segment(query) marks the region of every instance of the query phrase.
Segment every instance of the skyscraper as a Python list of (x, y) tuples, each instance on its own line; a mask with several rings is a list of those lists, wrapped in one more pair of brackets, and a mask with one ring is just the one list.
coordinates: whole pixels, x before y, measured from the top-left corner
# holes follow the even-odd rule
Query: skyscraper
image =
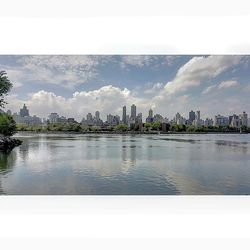
[(23, 108), (21, 109), (20, 110), (20, 116), (22, 117), (29, 116), (29, 110), (28, 110), (26, 105), (24, 104)]
[(96, 120), (100, 120), (100, 113), (101, 112), (97, 111), (95, 113), (95, 118)]
[(151, 108), (149, 111), (149, 115), (148, 116), (149, 118), (153, 118), (153, 110)]
[(195, 119), (195, 113), (192, 109), (189, 113), (189, 121), (191, 125), (192, 123)]
[(122, 117), (122, 121), (125, 125), (127, 123), (126, 110), (126, 106), (123, 106), (123, 112)]
[(243, 113), (239, 115), (241, 121), (241, 125), (246, 126), (248, 126), (248, 116), (246, 112), (244, 111)]
[(136, 106), (133, 104), (131, 107), (131, 119), (134, 120), (136, 119)]

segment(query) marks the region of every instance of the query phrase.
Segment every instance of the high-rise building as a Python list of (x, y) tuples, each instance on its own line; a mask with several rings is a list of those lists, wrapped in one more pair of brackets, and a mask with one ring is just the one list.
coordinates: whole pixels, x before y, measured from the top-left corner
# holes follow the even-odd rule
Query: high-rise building
[(146, 118), (146, 122), (149, 123), (153, 122), (153, 111), (151, 108), (148, 113), (148, 117)]
[(49, 122), (52, 123), (58, 123), (59, 117), (60, 116), (56, 113), (51, 113), (49, 116)]
[(136, 122), (141, 123), (142, 123), (142, 113), (138, 113), (137, 117), (136, 118)]
[(113, 115), (112, 114), (108, 114), (107, 117), (107, 123), (110, 125), (114, 124), (113, 123)]
[(229, 125), (229, 118), (224, 116), (218, 115), (216, 117), (215, 115), (214, 124), (216, 126), (225, 126)]
[(238, 116), (235, 114), (233, 114), (233, 116), (231, 118), (230, 126), (234, 128), (239, 128), (241, 125), (241, 121), (239, 117), (240, 116)]
[(202, 122), (200, 118), (200, 111), (196, 111), (195, 117), (195, 121), (194, 119), (193, 123), (195, 126), (199, 126), (202, 125)]
[(248, 126), (248, 116), (246, 112), (244, 111), (243, 113), (239, 115), (241, 121), (241, 125), (244, 126)]
[(95, 118), (96, 120), (100, 120), (100, 113), (101, 112), (97, 111), (95, 113)]
[(126, 106), (123, 106), (123, 112), (122, 117), (122, 121), (125, 125), (127, 122), (126, 110)]
[(195, 119), (195, 113), (192, 109), (189, 113), (189, 123), (192, 124)]
[(86, 117), (87, 119), (87, 121), (92, 121), (93, 118), (91, 113), (88, 113)]
[(133, 104), (131, 107), (131, 119), (134, 120), (136, 119), (136, 106)]
[(29, 111), (26, 105), (24, 104), (23, 108), (20, 109), (20, 116), (22, 117), (29, 116)]
[(149, 111), (149, 115), (148, 116), (149, 118), (153, 118), (153, 110), (151, 108)]

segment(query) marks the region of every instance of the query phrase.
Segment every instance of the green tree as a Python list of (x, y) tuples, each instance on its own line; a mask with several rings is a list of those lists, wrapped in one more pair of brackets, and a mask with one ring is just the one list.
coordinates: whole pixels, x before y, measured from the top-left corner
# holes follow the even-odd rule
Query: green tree
[(8, 92), (9, 92), (13, 85), (11, 81), (9, 80), (5, 71), (0, 71), (0, 107), (2, 107), (3, 108), (6, 103), (4, 99)]
[(153, 130), (160, 130), (158, 129), (162, 126), (161, 125), (160, 121), (155, 121), (157, 122), (153, 122), (152, 127)]
[(146, 122), (144, 126), (148, 131), (152, 128), (152, 127), (151, 123)]
[(4, 135), (5, 136), (11, 136), (17, 132), (17, 129), (16, 124), (12, 116), (11, 116), (7, 114), (0, 114), (0, 134)]
[(120, 124), (116, 126), (115, 127), (116, 132), (117, 131), (121, 131), (124, 132), (128, 130), (128, 126), (125, 124)]

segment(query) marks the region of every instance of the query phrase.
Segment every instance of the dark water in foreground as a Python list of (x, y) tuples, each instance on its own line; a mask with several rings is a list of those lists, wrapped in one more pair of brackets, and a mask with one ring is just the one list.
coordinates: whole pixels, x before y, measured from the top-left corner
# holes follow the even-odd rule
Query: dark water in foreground
[(250, 194), (250, 135), (231, 134), (199, 135), (92, 135), (71, 135), (65, 134), (53, 135), (26, 134), (16, 135), (24, 142), (21, 146), (15, 149), (8, 155), (0, 154), (0, 194), (150, 194)]

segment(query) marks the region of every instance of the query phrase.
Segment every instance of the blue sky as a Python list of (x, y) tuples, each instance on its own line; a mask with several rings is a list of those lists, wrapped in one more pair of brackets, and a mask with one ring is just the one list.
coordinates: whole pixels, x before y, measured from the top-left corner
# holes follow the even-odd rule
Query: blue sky
[(5, 70), (15, 85), (8, 97), (8, 104), (5, 108), (17, 112), (25, 102), (29, 107), (30, 113), (45, 117), (51, 112), (57, 112), (68, 117), (75, 117), (79, 120), (89, 112), (100, 110), (102, 119), (109, 113), (121, 115), (122, 106), (127, 105), (128, 111), (133, 102), (138, 106), (138, 112), (142, 112), (145, 119), (149, 108), (153, 108), (154, 112), (172, 118), (177, 111), (186, 116), (191, 109), (200, 110), (202, 118), (211, 117), (217, 114), (228, 115), (233, 113), (250, 112), (249, 96), (250, 92), (250, 56), (196, 55), (192, 56), (140, 55), (97, 55), (93, 56), (83, 55), (16, 55), (1, 55), (0, 60), (0, 70)]

